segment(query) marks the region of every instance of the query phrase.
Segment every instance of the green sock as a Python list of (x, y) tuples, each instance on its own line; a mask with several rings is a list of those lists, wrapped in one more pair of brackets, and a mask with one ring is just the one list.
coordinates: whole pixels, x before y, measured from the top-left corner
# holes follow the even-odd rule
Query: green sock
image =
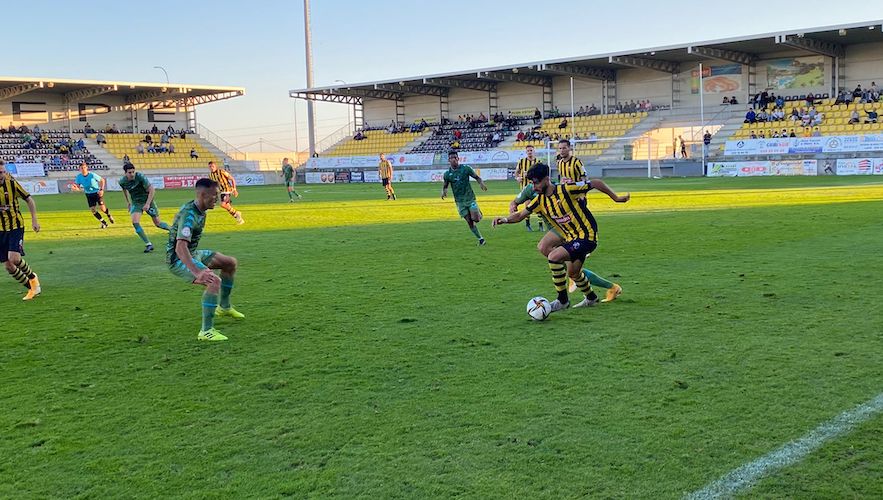
[(213, 328), (214, 315), (218, 304), (218, 295), (210, 293), (206, 291), (203, 296), (202, 303), (202, 332)]
[(133, 225), (136, 233), (142, 240), (145, 244), (150, 244), (150, 242), (144, 231), (142, 227), (139, 223), (134, 223)]
[(165, 222), (161, 222), (159, 225), (159, 228), (168, 231), (170, 230), (170, 226), (166, 223)]
[(233, 277), (226, 277), (222, 276), (221, 279), (220, 302), (220, 307), (227, 309), (231, 308), (230, 297), (233, 287)]
[(289, 199), (293, 199), (293, 192), (290, 190), (289, 189), (288, 194)]
[(475, 236), (480, 240), (481, 239), (483, 239), (482, 236), (477, 227), (473, 225), (470, 229)]
[(612, 288), (613, 283), (597, 275), (591, 271), (584, 268), (583, 273), (588, 280), (590, 284), (603, 288), (608, 289)]

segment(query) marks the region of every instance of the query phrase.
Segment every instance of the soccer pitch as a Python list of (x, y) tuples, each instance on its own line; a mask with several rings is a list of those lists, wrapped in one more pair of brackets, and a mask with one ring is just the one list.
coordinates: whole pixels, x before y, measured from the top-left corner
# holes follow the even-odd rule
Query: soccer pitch
[[(597, 192), (588, 197), (599, 224), (600, 245), (586, 267), (623, 285), (624, 294), (612, 303), (556, 313), (543, 323), (529, 321), (524, 308), (533, 295), (555, 297), (546, 261), (535, 249), (540, 234), (515, 225), (491, 229), (490, 216), (504, 214), (517, 188), (510, 182), (489, 182), (489, 192), (475, 191), (486, 218), (478, 225), (489, 243), (480, 248), (449, 200), (439, 200), (441, 185), (396, 184), (399, 201), (387, 202), (380, 185), (297, 186), (305, 200), (289, 204), (283, 187), (244, 188), (235, 202), (247, 221), (240, 227), (220, 208), (211, 211), (201, 245), (240, 259), (233, 304), (248, 317), (239, 323), (222, 317), (215, 324), (229, 342), (197, 343), (201, 290), (170, 275), (164, 263), (165, 237), (145, 219), (144, 226), (158, 251), (146, 255), (125, 214), (120, 192), (106, 195), (117, 224), (101, 232), (80, 194), (35, 198), (44, 232), (26, 234), (27, 260), (42, 279), (43, 296), (22, 303), (23, 289), (7, 276), (0, 286), (3, 323), (1, 338), (0, 497), (254, 497), (681, 498), (883, 393), (883, 318), (879, 283), (883, 282), (883, 186), (878, 178), (803, 178), (608, 180), (616, 192), (632, 191), (632, 202), (619, 206)], [(877, 497), (883, 489), (883, 415), (877, 413), (786, 467), (771, 471), (738, 495), (769, 497)], [(190, 191), (158, 191), (162, 219), (169, 222)]]

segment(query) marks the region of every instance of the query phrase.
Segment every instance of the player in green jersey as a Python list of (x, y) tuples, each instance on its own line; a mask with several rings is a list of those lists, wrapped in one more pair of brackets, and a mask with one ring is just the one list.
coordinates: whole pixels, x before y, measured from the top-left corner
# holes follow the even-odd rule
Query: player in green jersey
[[(204, 229), (207, 211), (214, 208), (218, 201), (219, 191), (218, 182), (204, 178), (197, 181), (195, 199), (183, 205), (175, 217), (170, 232), (166, 252), (166, 260), (171, 273), (190, 283), (205, 286), (202, 302), (202, 326), (197, 336), (197, 340), (219, 341), (228, 339), (213, 327), (214, 316), (227, 316), (237, 319), (244, 319), (244, 315), (233, 308), (230, 301), (237, 264), (237, 259), (211, 250), (196, 250)], [(220, 278), (211, 270), (220, 269)]]
[[(606, 289), (606, 297), (600, 302), (609, 302), (615, 300), (622, 292), (622, 288), (619, 284), (611, 282), (583, 266), (583, 273), (591, 285)], [(553, 226), (553, 225), (547, 222), (549, 230), (537, 244), (537, 250), (546, 258), (555, 248), (564, 244), (564, 239)], [(509, 205), (509, 214), (517, 213), (519, 205), (523, 204), (537, 197), (538, 193), (534, 189), (533, 184), (528, 184)], [(577, 287), (577, 283), (570, 279), (569, 292), (574, 292)], [(543, 214), (539, 214), (541, 231), (544, 218)], [(576, 184), (584, 184), (582, 181)]]
[(452, 151), (447, 154), (450, 167), (444, 174), (444, 184), (441, 196), (442, 200), (446, 198), (448, 186), (452, 186), (452, 190), (459, 215), (465, 219), (470, 229), (477, 238), (480, 246), (486, 243), (476, 225), (481, 219), (482, 215), (470, 183), (470, 178), (476, 179), (483, 191), (487, 191), (487, 186), (469, 165), (460, 165), (457, 151)]
[(160, 219), (158, 209), (154, 201), (155, 189), (146, 177), (135, 171), (135, 166), (127, 162), (123, 167), (125, 174), (119, 182), (123, 192), (135, 231), (146, 245), (144, 253), (152, 252), (154, 248), (140, 224), (142, 213), (147, 213), (152, 219), (155, 226), (164, 230), (169, 231), (169, 225)]
[(283, 158), (282, 173), (287, 190), (289, 199), (290, 202), (294, 202), (294, 196), (301, 198), (303, 197), (294, 190), (295, 180), (294, 182), (295, 173), (295, 169), (293, 165), (292, 166), (288, 157)]

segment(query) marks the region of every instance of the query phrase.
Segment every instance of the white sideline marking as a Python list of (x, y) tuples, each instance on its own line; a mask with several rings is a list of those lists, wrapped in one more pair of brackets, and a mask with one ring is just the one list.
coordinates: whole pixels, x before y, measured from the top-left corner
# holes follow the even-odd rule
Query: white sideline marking
[(849, 432), (856, 426), (868, 420), (883, 410), (883, 392), (874, 398), (825, 422), (807, 434), (757, 459), (734, 470), (701, 489), (686, 496), (689, 500), (699, 500), (729, 498), (741, 490), (752, 487), (757, 480), (777, 470), (799, 462), (827, 441)]

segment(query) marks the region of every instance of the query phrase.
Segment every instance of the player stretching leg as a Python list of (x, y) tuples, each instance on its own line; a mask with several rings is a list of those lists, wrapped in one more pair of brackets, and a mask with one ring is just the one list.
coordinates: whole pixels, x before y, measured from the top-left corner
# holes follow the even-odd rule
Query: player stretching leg
[(540, 162), (529, 170), (528, 175), (538, 196), (532, 200), (520, 211), (505, 217), (494, 218), (494, 225), (500, 224), (517, 223), (533, 212), (544, 215), (549, 223), (564, 236), (563, 244), (553, 249), (548, 255), (549, 266), (558, 298), (551, 303), (553, 312), (569, 307), (569, 299), (567, 291), (566, 280), (569, 275), (586, 297), (574, 307), (584, 307), (594, 305), (597, 301), (597, 297), (582, 270), (582, 266), (586, 258), (597, 248), (597, 224), (586, 203), (581, 202), (587, 192), (596, 189), (606, 194), (617, 203), (624, 203), (630, 199), (630, 195), (619, 196), (608, 187), (603, 181), (596, 179), (581, 185), (577, 184), (554, 185), (549, 178), (549, 167)]
[(396, 196), (392, 184), (393, 167), (390, 161), (386, 159), (385, 154), (381, 152), (378, 168), (378, 173), (387, 195), (387, 200), (396, 200)]
[(152, 252), (154, 247), (140, 224), (142, 213), (148, 213), (156, 227), (168, 231), (170, 226), (160, 219), (158, 209), (154, 201), (155, 189), (146, 177), (135, 171), (135, 165), (126, 162), (123, 167), (125, 175), (120, 179), (119, 183), (122, 189), (136, 234), (140, 237), (145, 244), (144, 253)]
[(282, 175), (288, 192), (289, 202), (294, 202), (294, 195), (299, 199), (303, 197), (294, 190), (295, 180), (295, 168), (291, 164), (289, 158), (283, 158)]
[(477, 237), (479, 246), (485, 245), (485, 241), (476, 225), (481, 220), (482, 216), (470, 183), (470, 178), (476, 179), (483, 191), (487, 191), (487, 187), (471, 167), (464, 165), (460, 165), (457, 151), (450, 151), (448, 157), (450, 168), (444, 173), (444, 183), (441, 198), (446, 199), (448, 185), (451, 185), (459, 215), (464, 218), (473, 234)]
[(89, 173), (88, 165), (85, 161), (80, 164), (80, 174), (76, 175), (75, 182), (70, 186), (75, 190), (82, 190), (85, 194), (87, 202), (92, 214), (101, 224), (101, 229), (105, 229), (108, 225), (99, 212), (98, 207), (106, 215), (111, 224), (115, 223), (114, 219), (107, 208), (104, 202), (103, 197), (106, 186), (106, 180), (95, 172)]
[[(618, 284), (612, 282), (596, 274), (592, 271), (584, 267), (583, 272), (591, 285), (607, 289), (606, 296), (601, 302), (609, 302), (615, 300), (622, 292), (622, 287)], [(547, 223), (549, 230), (537, 244), (537, 249), (544, 257), (548, 257), (553, 249), (562, 245), (565, 241), (560, 234), (556, 231), (552, 225)], [(511, 215), (518, 211), (518, 206), (531, 200), (538, 195), (534, 190), (532, 184), (528, 184), (509, 205), (509, 211)], [(576, 283), (571, 280), (568, 292), (574, 292), (576, 288)], [(541, 231), (544, 216), (539, 216)]]
[[(210, 341), (222, 341), (228, 338), (214, 328), (214, 316), (227, 316), (237, 319), (244, 319), (244, 315), (233, 308), (230, 301), (237, 265), (237, 259), (209, 250), (196, 250), (204, 228), (207, 210), (213, 209), (218, 200), (219, 190), (218, 182), (204, 178), (196, 182), (196, 198), (184, 205), (174, 218), (167, 246), (167, 263), (172, 273), (188, 282), (205, 287), (202, 302), (202, 325), (196, 339)], [(211, 270), (220, 269), (220, 278)]]
[(24, 229), (24, 221), (19, 207), (18, 198), (24, 200), (31, 215), (31, 226), (35, 232), (40, 232), (35, 203), (30, 194), (6, 171), (5, 162), (0, 159), (0, 261), (11, 276), (28, 290), (22, 300), (31, 300), (41, 293), (41, 286), (37, 276), (22, 257), (25, 255), (23, 247)]
[(235, 179), (230, 173), (223, 169), (218, 168), (214, 161), (209, 161), (210, 174), (209, 175), (210, 179), (218, 183), (220, 191), (220, 204), (240, 225), (244, 223), (241, 213), (232, 206), (231, 199), (231, 193), (234, 197), (238, 197), (238, 192)]

